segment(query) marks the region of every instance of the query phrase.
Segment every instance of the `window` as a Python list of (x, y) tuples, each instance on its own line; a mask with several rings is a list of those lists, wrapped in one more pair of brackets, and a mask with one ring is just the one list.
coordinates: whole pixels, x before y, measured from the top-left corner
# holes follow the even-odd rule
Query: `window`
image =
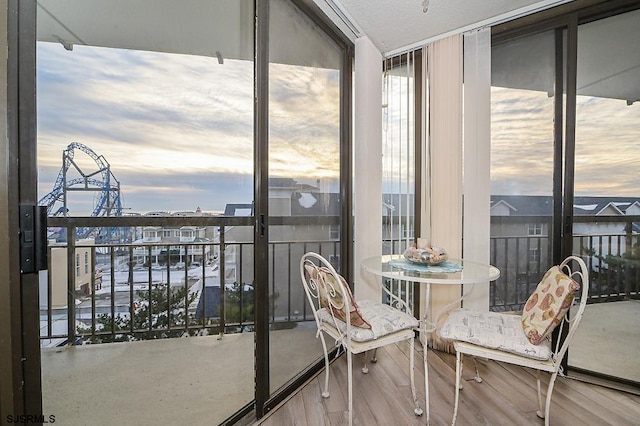
[(329, 238), (333, 240), (338, 240), (340, 237), (340, 226), (338, 225), (330, 225), (330, 234)]
[(530, 248), (529, 251), (529, 262), (532, 263), (536, 263), (540, 261), (540, 252), (538, 248)]
[(535, 224), (529, 224), (528, 227), (528, 235), (533, 236), (542, 235), (542, 224), (537, 223)]
[(334, 268), (334, 269), (338, 270), (340, 265), (340, 256), (338, 255), (331, 255), (333, 256), (329, 256), (328, 260)]
[(382, 185), (383, 199), (381, 203), (383, 235), (383, 254), (402, 253), (404, 249), (414, 238), (416, 199), (416, 187), (419, 183), (418, 172), (415, 167), (416, 137), (417, 127), (415, 117), (420, 117), (420, 94), (416, 82), (420, 77), (421, 51), (415, 51), (385, 60), (383, 67), (382, 120), (383, 129), (382, 134)]
[(89, 273), (89, 253), (87, 250), (84, 254), (84, 269), (85, 269), (84, 273), (87, 274)]
[(76, 276), (79, 276), (80, 274), (80, 255), (78, 254), (76, 254)]
[(413, 240), (414, 236), (413, 222), (409, 224), (409, 229), (407, 229), (406, 225), (402, 225), (402, 238), (405, 239)]
[[(491, 205), (497, 208), (492, 209), (491, 228), (491, 262), (501, 270), (501, 276), (492, 286), (493, 296), (491, 309), (508, 309), (513, 302), (520, 304), (526, 302), (530, 289), (537, 284), (536, 279), (528, 274), (523, 274), (519, 279), (520, 268), (531, 262), (536, 262), (534, 270), (546, 270), (550, 265), (550, 240), (542, 235), (544, 222), (547, 232), (552, 219), (555, 103), (555, 32), (551, 30), (515, 38), (492, 42), (491, 63)], [(523, 234), (529, 238), (529, 244), (514, 244), (514, 239)], [(521, 284), (516, 284), (518, 279), (526, 280)]]

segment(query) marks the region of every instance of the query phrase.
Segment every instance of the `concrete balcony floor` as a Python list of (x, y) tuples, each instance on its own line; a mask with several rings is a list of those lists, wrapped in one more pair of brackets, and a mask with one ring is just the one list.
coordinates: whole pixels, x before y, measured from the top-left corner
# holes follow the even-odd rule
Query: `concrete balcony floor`
[[(42, 350), (43, 414), (56, 416), (56, 421), (65, 425), (114, 425), (118, 424), (159, 425), (179, 424), (202, 425), (218, 424), (253, 399), (254, 337), (252, 333), (225, 335), (221, 340), (216, 336), (209, 336), (56, 348)], [(640, 334), (640, 301), (628, 301), (587, 306), (587, 313), (571, 348), (571, 364), (611, 375), (617, 375), (640, 382)], [(315, 337), (315, 328), (306, 326), (271, 332), (271, 389), (275, 390), (321, 355), (321, 344)], [(430, 376), (435, 388), (430, 408), (436, 413), (432, 424), (446, 424), (452, 405), (455, 356), (433, 351), (429, 354)], [(334, 424), (321, 422), (322, 417), (307, 423), (296, 401), (305, 390), (301, 391), (270, 416), (269, 424)], [(514, 372), (518, 369), (508, 369), (511, 375), (528, 378), (523, 393), (531, 396), (531, 404), (535, 405), (535, 381), (532, 374)], [(574, 404), (584, 404), (582, 398), (569, 392), (563, 397), (562, 387), (558, 387), (561, 396), (553, 402), (552, 417), (562, 409), (556, 402), (568, 398)], [(620, 391), (618, 399), (629, 402), (635, 410), (632, 414), (640, 419), (640, 397)], [(391, 378), (406, 373), (406, 365), (397, 359), (391, 364), (377, 363), (392, 366)], [(486, 367), (487, 377), (483, 377), (487, 383), (493, 374), (504, 374), (493, 367)], [(598, 385), (569, 384), (567, 390), (580, 386), (597, 388), (596, 394), (604, 393)], [(323, 405), (319, 392), (321, 377), (314, 379), (319, 404)], [(616, 410), (616, 402), (607, 402), (609, 410)], [(333, 376), (346, 381), (344, 371)], [(343, 359), (338, 359), (332, 368), (345, 364)], [(354, 389), (367, 385), (357, 380)], [(393, 406), (392, 410), (403, 410), (403, 406)], [(489, 406), (486, 419), (492, 419)], [(508, 398), (509, 388), (501, 391)], [(630, 410), (621, 403), (619, 409)], [(342, 396), (335, 392), (333, 400)], [(534, 413), (531, 425), (537, 422)], [(344, 412), (337, 417), (344, 419)], [(420, 371), (415, 377), (423, 377)], [(398, 358), (397, 350), (392, 357)], [(418, 352), (423, 351), (417, 343)]]
[[(66, 425), (173, 425), (177, 424), (204, 425), (218, 425), (254, 398), (254, 333), (226, 334), (221, 340), (216, 336), (191, 337), (119, 343), (85, 345), (42, 350), (43, 414), (56, 416), (56, 422)], [(277, 389), (312, 362), (322, 353), (321, 344), (315, 337), (315, 328), (298, 327), (291, 330), (271, 332), (271, 350), (272, 364), (270, 381), (273, 389)]]
[(611, 376), (618, 377), (640, 383), (640, 299), (616, 302), (600, 303), (587, 305), (583, 318), (569, 349), (569, 365)]

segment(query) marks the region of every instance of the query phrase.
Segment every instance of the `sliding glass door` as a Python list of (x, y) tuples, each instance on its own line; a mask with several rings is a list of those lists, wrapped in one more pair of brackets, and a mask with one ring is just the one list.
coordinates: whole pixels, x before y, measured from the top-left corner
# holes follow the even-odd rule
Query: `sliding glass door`
[(640, 350), (640, 330), (637, 325), (640, 319), (640, 177), (637, 172), (640, 165), (640, 86), (640, 46), (637, 42), (640, 38), (640, 10), (578, 25), (576, 120), (573, 239), (573, 252), (582, 256), (588, 261), (591, 275), (590, 302), (569, 356), (569, 366), (607, 376), (611, 376), (640, 384), (640, 358), (636, 355)]
[[(49, 211), (49, 271), (40, 277), (40, 302), (43, 410), (62, 424), (196, 423), (202, 421), (218, 424), (254, 400), (254, 358), (252, 264), (252, 230), (254, 115), (254, 1), (55, 1), (37, 1), (37, 80), (39, 200)], [(85, 223), (74, 227), (72, 216)]]
[(554, 171), (554, 109), (556, 98), (554, 89), (555, 65), (555, 31), (546, 31), (541, 33), (495, 44), (492, 49), (491, 136), (491, 263), (501, 269), (501, 276), (490, 288), (490, 307), (495, 310), (521, 310), (529, 295), (552, 263)]
[(337, 270), (341, 270), (343, 250), (343, 208), (346, 198), (341, 179), (346, 179), (341, 170), (347, 157), (342, 128), (343, 84), (350, 76), (345, 74), (345, 50), (301, 9), (289, 0), (271, 0), (269, 12), (269, 95), (268, 166), (268, 196), (269, 274), (268, 278), (269, 328), (269, 381), (272, 394), (322, 356), (322, 346), (316, 337), (315, 324), (301, 283), (299, 261), (304, 252), (312, 251), (320, 254), (332, 263)]
[(491, 309), (518, 311), (539, 280), (539, 274), (571, 253), (580, 256), (588, 263), (590, 275), (589, 301), (583, 321), (569, 349), (568, 361), (569, 373), (582, 372), (639, 386), (640, 365), (635, 357), (640, 341), (635, 325), (640, 317), (639, 291), (638, 224), (640, 220), (640, 183), (636, 171), (640, 158), (640, 134), (636, 128), (640, 118), (638, 85), (640, 70), (637, 24), (640, 14), (637, 9), (614, 15), (613, 10), (622, 2), (607, 2), (609, 6), (601, 5), (583, 9), (521, 29), (517, 28), (493, 34), (492, 61), (492, 262), (504, 272), (492, 290)]
[[(319, 251), (349, 278), (350, 244), (350, 113), (352, 44), (319, 18), (316, 8), (303, 1), (226, 1), (12, 0), (9, 17), (11, 88), (12, 119), (12, 151), (20, 154), (20, 167), (9, 169), (11, 185), (20, 183), (21, 203), (39, 204), (48, 212), (47, 270), (39, 274), (25, 270), (23, 282), (24, 316), (16, 320), (31, 340), (22, 344), (26, 363), (14, 366), (29, 399), (28, 415), (39, 413), (64, 424), (195, 423), (234, 423), (254, 410), (259, 418), (317, 366), (321, 354), (301, 285), (298, 260), (305, 251)], [(12, 264), (11, 277), (20, 271)]]

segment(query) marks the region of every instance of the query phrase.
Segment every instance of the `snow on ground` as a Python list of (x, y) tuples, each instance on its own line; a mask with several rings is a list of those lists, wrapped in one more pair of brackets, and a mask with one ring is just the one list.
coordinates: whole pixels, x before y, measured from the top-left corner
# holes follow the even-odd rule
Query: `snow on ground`
[[(167, 277), (172, 286), (184, 286), (185, 280), (185, 270), (174, 269), (170, 269), (168, 274), (166, 267), (156, 268), (152, 267), (151, 272), (151, 284), (167, 284)], [(149, 268), (135, 268), (132, 272), (134, 290), (146, 290), (149, 286)], [(129, 291), (129, 270), (116, 270), (114, 274), (115, 291)], [(102, 273), (101, 285), (97, 285), (96, 296), (101, 295), (107, 295), (111, 293), (111, 272), (107, 270)], [(204, 266), (204, 272), (207, 286), (219, 283), (217, 265), (215, 266)], [(203, 271), (203, 267), (194, 267), (186, 270), (186, 276), (189, 281), (201, 282)]]

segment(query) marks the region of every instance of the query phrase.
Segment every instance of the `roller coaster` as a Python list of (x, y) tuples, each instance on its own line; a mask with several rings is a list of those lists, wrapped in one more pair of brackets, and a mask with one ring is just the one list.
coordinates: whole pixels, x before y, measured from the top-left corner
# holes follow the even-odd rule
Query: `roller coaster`
[[(110, 166), (106, 159), (101, 155), (96, 154), (92, 149), (79, 142), (71, 142), (63, 152), (62, 159), (62, 166), (55, 181), (53, 190), (39, 200), (38, 205), (47, 207), (48, 216), (68, 216), (69, 211), (68, 204), (69, 193), (73, 191), (88, 191), (96, 193), (94, 205), (91, 215), (92, 217), (111, 216), (122, 216), (122, 204), (120, 190), (120, 183), (111, 171)], [(95, 228), (77, 228), (77, 238), (86, 238), (92, 236), (98, 241), (107, 239), (111, 240), (118, 239), (116, 229)], [(94, 161), (98, 169), (87, 171), (83, 170), (74, 158), (76, 149), (85, 154)], [(78, 173), (79, 177), (71, 177), (70, 175)]]

